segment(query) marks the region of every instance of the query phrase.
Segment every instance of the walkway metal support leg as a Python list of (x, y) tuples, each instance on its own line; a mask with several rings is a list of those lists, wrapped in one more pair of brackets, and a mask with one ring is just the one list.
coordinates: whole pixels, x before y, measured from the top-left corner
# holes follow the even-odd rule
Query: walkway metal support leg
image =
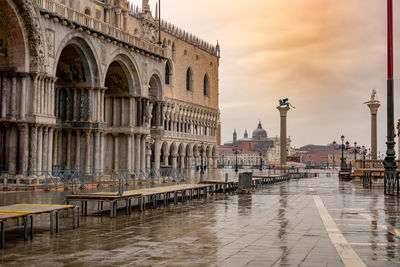
[(53, 234), (54, 234), (54, 211), (50, 212), (50, 233)]
[(59, 213), (57, 210), (55, 214), (56, 216), (56, 233), (59, 233)]

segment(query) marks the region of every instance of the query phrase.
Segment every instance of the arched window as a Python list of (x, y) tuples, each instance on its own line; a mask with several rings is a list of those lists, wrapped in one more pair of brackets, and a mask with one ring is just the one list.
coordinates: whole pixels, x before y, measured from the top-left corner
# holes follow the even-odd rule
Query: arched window
[(192, 79), (193, 76), (191, 68), (190, 67), (187, 69), (186, 76), (186, 88), (188, 91), (192, 91), (193, 89), (193, 83)]
[(168, 85), (170, 85), (172, 80), (172, 73), (171, 64), (168, 60), (166, 63), (165, 70), (165, 83)]
[(205, 74), (203, 82), (203, 92), (204, 96), (209, 96), (209, 79), (207, 74)]
[(90, 16), (91, 14), (91, 12), (89, 8), (86, 8), (85, 11), (85, 15), (86, 15)]

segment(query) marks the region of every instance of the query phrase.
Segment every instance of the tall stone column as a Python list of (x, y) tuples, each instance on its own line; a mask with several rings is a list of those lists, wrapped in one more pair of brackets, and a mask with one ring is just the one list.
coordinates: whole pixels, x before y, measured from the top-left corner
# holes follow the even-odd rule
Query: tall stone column
[(182, 154), (180, 157), (180, 162), (181, 160), (180, 164), (180, 168), (182, 169), (185, 169), (185, 154)]
[(149, 169), (151, 169), (152, 165), (151, 167), (151, 158), (152, 152), (150, 148), (148, 149), (146, 149), (146, 167)]
[(50, 128), (49, 130), (48, 145), (48, 156), (47, 167), (47, 171), (52, 171), (53, 159), (53, 144), (54, 132), (54, 128)]
[(135, 148), (135, 136), (133, 133), (130, 138), (131, 138), (131, 169), (134, 169), (135, 167), (135, 151), (136, 153)]
[(48, 160), (48, 154), (49, 156), (48, 149), (48, 131), (49, 131), (48, 127), (44, 127), (43, 130), (43, 141), (42, 158), (42, 171), (46, 171), (48, 170), (47, 166)]
[(172, 168), (175, 169), (177, 168), (177, 156), (178, 155), (174, 154), (172, 156)]
[(213, 160), (213, 168), (216, 169), (218, 168), (218, 164), (217, 160), (218, 162), (218, 157), (214, 157)]
[(98, 131), (97, 130), (94, 134), (95, 141), (94, 146), (94, 168), (95, 174), (100, 168), (100, 137), (101, 133)]
[(43, 127), (39, 127), (38, 130), (37, 151), (38, 149), (37, 158), (37, 171), (42, 171), (42, 165), (43, 147)]
[(0, 113), (1, 118), (6, 118), (7, 104), (7, 96), (8, 82), (8, 78), (7, 76), (3, 76), (2, 79), (1, 97), (1, 106)]
[(290, 107), (286, 105), (282, 105), (276, 108), (280, 111), (280, 163), (281, 167), (286, 166), (287, 160), (287, 113), (290, 109)]
[(132, 152), (132, 139), (131, 134), (127, 134), (129, 135), (126, 135), (127, 145), (126, 164), (126, 169), (130, 170), (131, 169), (132, 169), (131, 163), (132, 163), (131, 157), (132, 155), (131, 150)]
[(104, 165), (104, 136), (105, 136), (103, 132), (101, 132), (100, 135), (100, 163), (99, 167), (101, 175), (103, 173)]
[(380, 106), (380, 102), (376, 100), (374, 101), (367, 102), (367, 106), (369, 107), (371, 115), (371, 151), (372, 159), (375, 160), (377, 159), (377, 113)]
[(36, 171), (37, 169), (37, 153), (38, 155), (37, 148), (38, 142), (37, 137), (38, 133), (38, 129), (37, 125), (31, 125), (30, 130), (30, 147), (29, 170), (32, 171)]
[(20, 107), (20, 119), (24, 120), (25, 119), (26, 107), (26, 76), (22, 76), (24, 77), (21, 77), (21, 90)]
[(85, 164), (85, 168), (86, 174), (90, 174), (91, 172), (91, 132), (92, 131), (88, 130), (85, 132), (86, 136), (86, 147)]
[(81, 155), (80, 149), (81, 139), (81, 132), (82, 131), (78, 130), (76, 132), (76, 136), (75, 153), (75, 166), (79, 169), (80, 169)]
[(119, 165), (118, 163), (119, 159), (118, 158), (119, 154), (118, 149), (119, 147), (118, 140), (119, 142), (118, 138), (118, 134), (113, 134), (114, 140), (114, 147), (113, 164), (113, 169), (117, 170), (119, 169)]
[(144, 134), (142, 137), (141, 144), (141, 148), (140, 150), (141, 154), (141, 158), (140, 163), (141, 161), (141, 166), (142, 170), (145, 170), (146, 168), (146, 137)]
[(25, 124), (19, 124), (18, 127), (18, 141), (17, 160), (17, 172), (22, 173), (24, 170), (24, 158), (25, 152), (24, 154), (25, 146)]
[(54, 131), (53, 144), (53, 155), (52, 153), (53, 158), (52, 161), (54, 165), (58, 165), (58, 161), (57, 163), (58, 157), (58, 139), (59, 131), (57, 129)]
[(137, 99), (136, 104), (137, 109), (136, 116), (136, 126), (141, 126), (142, 124), (142, 119), (141, 121), (142, 114), (142, 110), (141, 99)]
[(161, 148), (161, 143), (159, 139), (156, 139), (154, 143), (154, 168), (155, 170), (159, 170), (160, 168), (160, 164)]
[(11, 129), (11, 125), (10, 125), (6, 123), (4, 125), (4, 132), (5, 130), (4, 136), (3, 156), (3, 163), (4, 169), (5, 171), (9, 171), (9, 166), (10, 148), (10, 141)]
[(10, 103), (11, 101), (10, 110), (10, 115), (11, 119), (15, 120), (16, 118), (16, 114), (17, 90), (17, 77), (14, 75), (11, 79), (11, 96)]
[(135, 167), (136, 171), (139, 171), (141, 169), (140, 158), (141, 142), (141, 137), (140, 135), (136, 135), (136, 139), (135, 150)]
[(66, 167), (67, 169), (71, 169), (71, 162), (72, 146), (72, 132), (69, 128), (67, 131), (67, 160)]

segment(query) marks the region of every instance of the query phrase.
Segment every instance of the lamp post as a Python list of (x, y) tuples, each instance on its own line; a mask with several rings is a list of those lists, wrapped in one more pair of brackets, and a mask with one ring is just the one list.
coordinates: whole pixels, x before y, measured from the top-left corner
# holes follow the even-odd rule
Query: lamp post
[(341, 168), (343, 167), (344, 161), (344, 137), (342, 134), (341, 139), (342, 144), (341, 147), (342, 154), (341, 159)]
[(395, 155), (395, 146), (394, 117), (394, 95), (393, 66), (393, 0), (387, 0), (387, 66), (387, 141), (386, 143), (387, 147), (386, 156), (384, 160), (385, 173), (384, 182), (384, 191), (386, 195), (388, 193), (386, 189), (387, 179), (391, 179), (395, 177), (396, 173), (397, 165)]
[(336, 141), (333, 141), (333, 170), (335, 170), (335, 152), (337, 144)]
[(235, 155), (236, 160), (235, 161), (235, 172), (238, 172), (238, 158), (239, 150), (241, 149), (237, 148), (234, 148), (233, 151)]
[(263, 159), (262, 158), (263, 154), (260, 150), (260, 171), (262, 171), (263, 167)]

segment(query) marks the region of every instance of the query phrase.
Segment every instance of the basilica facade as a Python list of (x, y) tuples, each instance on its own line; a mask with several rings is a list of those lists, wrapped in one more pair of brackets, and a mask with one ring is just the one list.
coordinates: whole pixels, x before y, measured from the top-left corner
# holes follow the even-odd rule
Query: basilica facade
[(209, 169), (217, 167), (217, 129), (219, 112), (218, 99), (218, 73), (220, 53), (219, 45), (211, 45), (175, 26), (158, 18), (157, 11), (152, 13), (147, 0), (143, 0), (140, 8), (124, 0), (0, 0), (0, 160), (0, 170), (12, 173), (37, 173), (51, 171), (54, 166), (63, 166), (67, 169), (78, 168), (89, 174), (121, 169), (132, 170), (159, 169), (163, 167), (187, 169), (198, 166), (201, 156)]

